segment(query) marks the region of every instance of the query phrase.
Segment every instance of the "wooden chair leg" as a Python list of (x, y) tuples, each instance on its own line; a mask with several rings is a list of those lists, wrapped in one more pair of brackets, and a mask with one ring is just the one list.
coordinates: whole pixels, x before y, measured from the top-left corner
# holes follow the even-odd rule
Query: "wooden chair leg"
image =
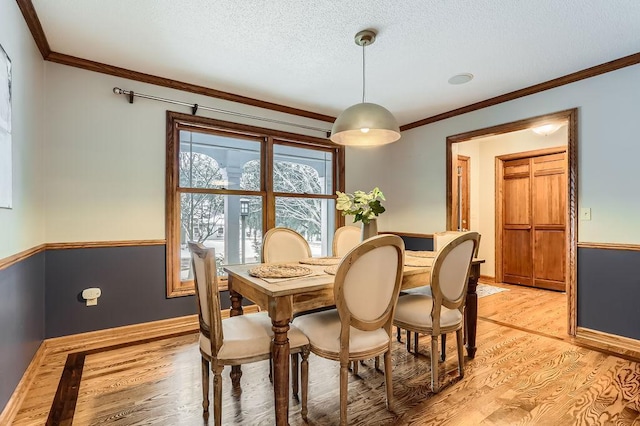
[(201, 359), (202, 377), (202, 392), (203, 400), (202, 404), (203, 410), (203, 415), (207, 415), (209, 410), (209, 382), (210, 378), (209, 373), (210, 363), (206, 358), (202, 357)]
[(446, 334), (442, 334), (441, 337), (442, 339), (441, 344), (441, 348), (440, 361), (443, 362), (446, 360)]
[(298, 392), (299, 388), (299, 380), (298, 376), (299, 366), (299, 358), (297, 353), (295, 354), (291, 354), (291, 371), (292, 389), (293, 397), (297, 400), (299, 400)]
[(415, 354), (418, 354), (419, 350), (418, 351), (419, 343), (418, 345), (419, 339), (419, 334), (418, 332), (414, 332), (414, 350)]
[(392, 378), (391, 348), (384, 354), (385, 383), (386, 389), (387, 409), (392, 412), (394, 408), (394, 400)]
[(301, 353), (302, 357), (301, 370), (301, 385), (302, 389), (301, 391), (302, 395), (301, 408), (301, 413), (302, 417), (305, 422), (307, 421), (307, 411), (308, 389), (308, 367), (309, 347), (303, 347)]
[(407, 352), (411, 352), (411, 332), (408, 330), (406, 330), (406, 346)]
[(272, 384), (273, 382), (273, 361), (271, 357), (269, 360), (269, 379)]
[(397, 334), (396, 337), (398, 342), (401, 343), (401, 329), (400, 327), (396, 327), (397, 332), (395, 333)]
[(212, 366), (212, 370), (214, 374), (213, 382), (214, 404), (214, 426), (221, 426), (222, 394), (222, 378), (221, 374), (224, 366), (220, 365), (219, 366), (215, 360)]
[(464, 340), (463, 333), (462, 329), (456, 330), (457, 344), (458, 359), (459, 365), (459, 370), (460, 378), (464, 378), (464, 348), (463, 350)]
[(432, 386), (432, 391), (437, 394), (439, 390), (438, 365), (438, 358), (437, 354), (438, 348), (438, 336), (432, 336), (431, 345), (431, 374), (432, 378), (431, 382)]
[(348, 366), (349, 362), (341, 362), (340, 373), (340, 426), (347, 426), (347, 406), (348, 394), (347, 396), (348, 388)]
[(381, 357), (377, 356), (375, 358), (375, 370), (380, 370), (380, 358)]

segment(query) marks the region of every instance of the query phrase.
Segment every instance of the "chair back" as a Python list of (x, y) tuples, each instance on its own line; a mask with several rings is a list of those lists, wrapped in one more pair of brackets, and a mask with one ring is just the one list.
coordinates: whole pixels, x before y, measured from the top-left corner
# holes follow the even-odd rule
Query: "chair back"
[[(444, 231), (435, 233), (433, 239), (434, 251), (438, 251), (442, 248), (448, 243), (459, 236), (466, 233), (472, 232), (474, 231)], [(481, 235), (478, 233), (478, 242), (473, 256), (477, 258), (480, 244), (480, 239)]]
[(269, 229), (264, 237), (262, 248), (262, 263), (273, 263), (296, 262), (302, 259), (311, 257), (311, 251), (308, 243), (303, 236), (291, 229), (280, 227)]
[(336, 305), (342, 324), (341, 341), (348, 346), (350, 326), (368, 332), (383, 327), (391, 337), (391, 329), (393, 314), (400, 290), (404, 260), (404, 242), (400, 237), (393, 235), (381, 235), (369, 239), (361, 243), (344, 256), (338, 268), (334, 286), (334, 296)]
[(360, 227), (350, 226), (342, 226), (336, 230), (333, 239), (333, 256), (342, 257), (348, 253), (349, 251), (362, 242), (362, 233)]
[(195, 289), (197, 303), (200, 328), (201, 334), (208, 338), (211, 344), (211, 353), (214, 358), (223, 344), (223, 340), (222, 321), (215, 258), (215, 249), (206, 247), (199, 243), (189, 242), (188, 244), (192, 259), (192, 265), (194, 273)]
[(465, 232), (460, 234), (439, 249), (433, 263), (431, 275), (431, 287), (433, 298), (432, 318), (434, 335), (440, 335), (439, 326), (441, 309), (442, 305), (449, 309), (458, 309), (463, 312), (466, 297), (469, 273), (474, 254), (476, 250), (480, 236), (477, 232)]

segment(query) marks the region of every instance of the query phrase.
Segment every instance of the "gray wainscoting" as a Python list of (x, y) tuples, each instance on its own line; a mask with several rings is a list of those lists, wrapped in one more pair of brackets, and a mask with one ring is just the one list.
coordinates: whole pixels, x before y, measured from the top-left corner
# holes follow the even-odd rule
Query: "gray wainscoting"
[(590, 248), (578, 248), (578, 266), (577, 277), (578, 287), (577, 314), (578, 326), (635, 339), (640, 339), (640, 275), (636, 269), (640, 262), (640, 251)]
[[(112, 247), (46, 250), (46, 337), (48, 338), (152, 321), (188, 315), (196, 313), (196, 303), (193, 296), (166, 299), (165, 274), (165, 245), (151, 245), (146, 246)], [(101, 287), (102, 294), (96, 306), (87, 306), (81, 296), (82, 290), (91, 287)]]
[(3, 410), (45, 336), (45, 253), (41, 252), (0, 271), (0, 412)]

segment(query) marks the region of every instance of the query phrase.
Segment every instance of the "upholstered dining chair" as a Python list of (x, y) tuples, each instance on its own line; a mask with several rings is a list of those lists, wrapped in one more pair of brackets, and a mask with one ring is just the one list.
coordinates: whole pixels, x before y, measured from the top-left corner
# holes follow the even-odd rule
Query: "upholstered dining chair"
[[(472, 232), (474, 231), (459, 231), (452, 230), (439, 232), (433, 234), (433, 250), (438, 251), (447, 245), (450, 241), (465, 233)], [(423, 294), (431, 297), (431, 286), (424, 286), (404, 291), (403, 294)], [(443, 363), (446, 358), (446, 334), (442, 334), (440, 358)], [(411, 332), (407, 330), (407, 340), (406, 344), (408, 353), (411, 351)], [(418, 333), (414, 333), (413, 336), (415, 353), (417, 353), (418, 349)], [(478, 242), (475, 250), (474, 257), (477, 257), (479, 250), (481, 235), (478, 233)], [(398, 341), (400, 341), (400, 328), (398, 328), (397, 335)]]
[(387, 408), (391, 410), (393, 406), (392, 368), (391, 360), (392, 326), (393, 315), (401, 284), (404, 259), (404, 243), (400, 237), (393, 235), (382, 235), (366, 240), (347, 253), (339, 264), (334, 283), (334, 297), (336, 309), (304, 315), (296, 318), (293, 322), (309, 339), (311, 351), (317, 355), (340, 363), (340, 425), (347, 425), (348, 365), (352, 362), (384, 355), (384, 369), (387, 403)]
[(460, 377), (464, 377), (463, 336), (462, 331), (468, 280), (471, 263), (478, 244), (479, 234), (475, 232), (466, 232), (456, 237), (439, 250), (434, 260), (431, 273), (431, 286), (432, 296), (417, 294), (408, 294), (399, 299), (396, 307), (393, 325), (417, 333), (427, 334), (431, 335), (431, 383), (433, 392), (437, 393), (439, 389), (438, 356), (438, 336), (456, 331), (459, 371)]
[(356, 246), (361, 243), (362, 237), (361, 228), (354, 226), (342, 226), (335, 231), (333, 239), (333, 256), (339, 257), (343, 256)]
[[(457, 231), (452, 230), (439, 232), (434, 233), (433, 242), (434, 251), (438, 251), (442, 248), (448, 243), (460, 235), (474, 231)], [(481, 236), (479, 233), (478, 243), (473, 257), (477, 257), (479, 249)]]
[[(264, 235), (263, 240), (261, 258), (263, 263), (274, 263), (297, 262), (304, 259), (312, 257), (310, 246), (304, 237), (297, 232), (291, 229), (283, 227), (278, 227), (268, 230)], [(299, 359), (297, 353), (291, 352), (291, 365), (292, 379), (296, 384), (298, 381)], [(270, 379), (272, 379), (273, 364), (270, 360)], [(294, 393), (298, 388), (294, 387)]]
[[(213, 373), (214, 421), (216, 426), (221, 425), (222, 391), (222, 379), (221, 374), (224, 366), (231, 366), (271, 359), (271, 350), (273, 334), (271, 320), (265, 312), (243, 315), (222, 319), (215, 261), (215, 252), (213, 248), (207, 248), (200, 244), (189, 242), (189, 248), (191, 253), (200, 328), (199, 343), (202, 362), (202, 373), (203, 415), (208, 417), (209, 405), (209, 367)], [(292, 325), (288, 333), (291, 353), (302, 353), (301, 378), (302, 388), (301, 415), (306, 420), (307, 409), (308, 369), (309, 339)]]
[(265, 233), (263, 240), (262, 251), (262, 263), (272, 263), (295, 262), (312, 256), (310, 247), (304, 237), (295, 231), (284, 227), (277, 227), (271, 229)]

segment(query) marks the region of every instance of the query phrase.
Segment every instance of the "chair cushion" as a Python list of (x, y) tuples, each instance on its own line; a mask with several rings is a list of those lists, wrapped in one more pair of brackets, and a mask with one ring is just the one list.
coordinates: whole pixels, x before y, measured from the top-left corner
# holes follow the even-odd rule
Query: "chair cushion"
[[(433, 326), (431, 316), (431, 312), (433, 305), (433, 299), (428, 296), (417, 294), (408, 294), (399, 298), (396, 307), (394, 317), (394, 321), (398, 321), (403, 323), (410, 324), (423, 328), (430, 328)], [(456, 326), (462, 322), (463, 316), (458, 309), (451, 310), (443, 306), (441, 309), (440, 326), (443, 328)]]
[[(267, 354), (271, 353), (271, 344), (273, 336), (272, 325), (271, 320), (266, 312), (243, 315), (227, 318), (222, 321), (223, 329), (224, 341), (217, 356), (218, 360), (239, 360)], [(305, 335), (296, 328), (292, 326), (288, 333), (289, 343), (292, 350), (310, 343)], [(211, 357), (211, 346), (209, 340), (204, 335), (200, 334), (199, 344), (201, 349)]]
[[(340, 350), (340, 339), (341, 321), (336, 309), (299, 316), (292, 323), (308, 337), (312, 348), (316, 348), (325, 352), (339, 354)], [(389, 344), (389, 336), (383, 328), (372, 331), (364, 331), (351, 327), (350, 332), (349, 353), (359, 353), (375, 349), (384, 347)]]

